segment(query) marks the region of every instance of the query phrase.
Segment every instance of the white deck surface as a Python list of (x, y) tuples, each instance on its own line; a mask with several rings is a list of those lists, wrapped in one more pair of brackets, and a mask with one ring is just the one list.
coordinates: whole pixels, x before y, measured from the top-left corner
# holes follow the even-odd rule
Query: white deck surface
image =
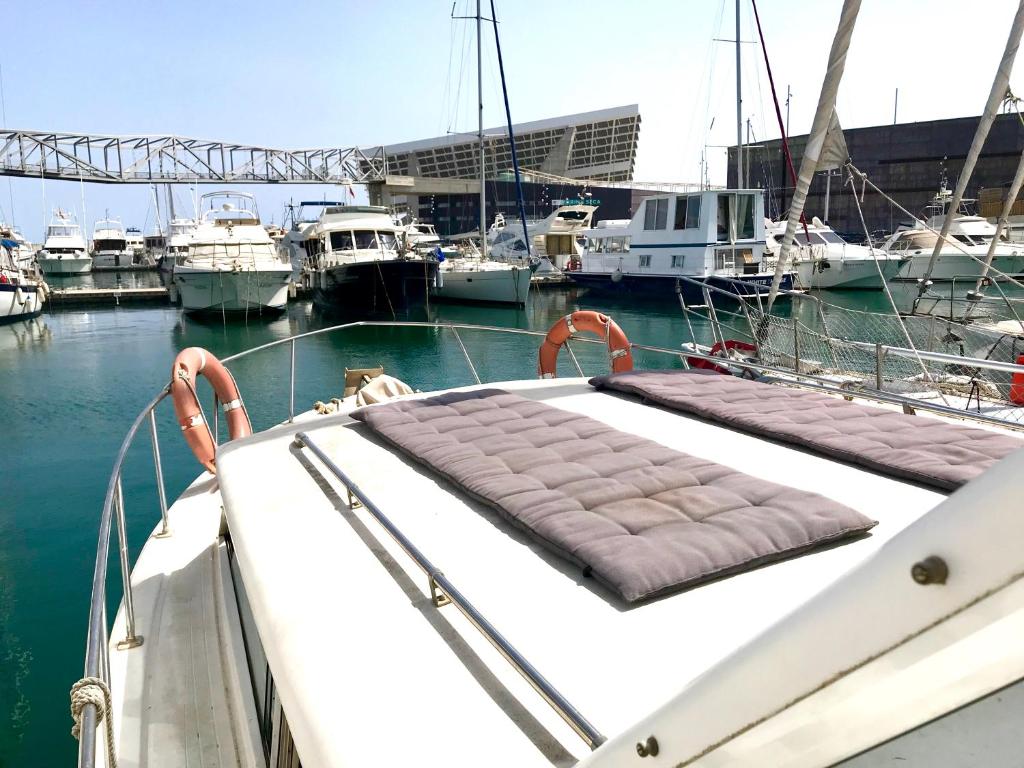
[(615, 736), (665, 702), (694, 677), (831, 583), (944, 498), (940, 494), (596, 390), (579, 378), (489, 385), (519, 392), (767, 480), (823, 494), (880, 521), (869, 537), (629, 608), (576, 569), (531, 542), (482, 504), (466, 500), (424, 468), (398, 457), (345, 416), (316, 416), (224, 447), (219, 458), (221, 492), (249, 598), (304, 768), (349, 765), (540, 765), (572, 763), (590, 751), (451, 605), (437, 610), (430, 602), (426, 578), (363, 509), (349, 512), (343, 490), (311, 453), (293, 447), (291, 435), (304, 429), (518, 649), (606, 736)]
[[(252, 696), (238, 625), (238, 613), (229, 577), (223, 568), (223, 548), (218, 546), (221, 517), (220, 496), (215, 480), (205, 473), (188, 488), (169, 510), (170, 537), (149, 538), (132, 572), (137, 633), (143, 637), (142, 646), (119, 651), (115, 645), (125, 637), (124, 610), (119, 611), (111, 632), (110, 655), (111, 689), (120, 768), (264, 766)], [(117, 578), (114, 568), (107, 578)]]

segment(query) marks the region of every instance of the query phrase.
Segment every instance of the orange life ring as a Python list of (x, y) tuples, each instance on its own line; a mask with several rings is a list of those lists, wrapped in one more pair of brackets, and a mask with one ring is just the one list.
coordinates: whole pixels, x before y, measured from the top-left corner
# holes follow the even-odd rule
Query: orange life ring
[(568, 338), (578, 332), (587, 331), (606, 338), (611, 359), (611, 366), (614, 373), (626, 372), (634, 369), (630, 343), (621, 328), (609, 316), (593, 311), (580, 310), (567, 315), (552, 326), (539, 350), (538, 374), (540, 378), (555, 378), (559, 351)]
[[(1011, 402), (1020, 405), (1024, 405), (1024, 373), (1018, 372), (1012, 374), (1011, 385), (1009, 393), (1009, 398)], [(1017, 356), (1016, 365), (1024, 365), (1024, 354)]]
[(199, 462), (211, 473), (215, 473), (216, 441), (203, 415), (195, 385), (198, 375), (202, 374), (211, 382), (218, 400), (223, 406), (228, 424), (230, 440), (252, 435), (251, 423), (233, 376), (213, 354), (199, 347), (191, 347), (183, 350), (175, 357), (171, 373), (171, 394), (176, 415), (186, 441)]

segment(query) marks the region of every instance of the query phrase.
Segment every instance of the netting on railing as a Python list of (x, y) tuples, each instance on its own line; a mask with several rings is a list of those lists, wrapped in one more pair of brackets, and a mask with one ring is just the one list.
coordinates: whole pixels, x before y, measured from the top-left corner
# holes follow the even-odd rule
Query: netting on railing
[[(983, 367), (977, 361), (1015, 362), (1024, 352), (1023, 335), (932, 317), (904, 317), (801, 302), (802, 306), (794, 304), (792, 317), (768, 315), (748, 303), (747, 309), (758, 341), (762, 363), (775, 367), (834, 378), (839, 385), (852, 388), (865, 388), (932, 399), (950, 406), (989, 413), (1014, 422), (1024, 422), (1024, 408), (1009, 401), (1012, 373)], [(940, 353), (965, 359), (961, 362), (931, 360), (915, 354), (899, 354), (883, 349), (888, 346), (926, 353)]]

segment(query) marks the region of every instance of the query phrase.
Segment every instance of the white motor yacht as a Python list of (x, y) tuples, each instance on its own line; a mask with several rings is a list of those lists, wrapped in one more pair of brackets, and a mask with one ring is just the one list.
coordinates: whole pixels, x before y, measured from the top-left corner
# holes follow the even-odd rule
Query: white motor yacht
[(396, 223), (387, 208), (376, 206), (329, 206), (324, 208), (317, 223), (306, 229), (305, 251), (307, 255), (304, 279), (313, 289), (315, 302), (323, 309), (342, 311), (373, 311), (393, 313), (425, 300), (429, 288), (435, 284), (437, 260), (407, 252), (403, 239), (403, 228)]
[(134, 251), (129, 247), (125, 230), (120, 220), (108, 217), (95, 223), (91, 250), (94, 268), (112, 268), (129, 266), (134, 263)]
[[(630, 221), (603, 221), (584, 232), (586, 246), (578, 267), (566, 272), (573, 281), (594, 289), (616, 292), (644, 292), (673, 298), (678, 287), (686, 301), (702, 302), (700, 282), (724, 286), (734, 291), (766, 292), (773, 281), (775, 261), (766, 250), (763, 190), (707, 190), (683, 195), (660, 194), (645, 198), (643, 205)], [(785, 292), (793, 287), (795, 272), (784, 272), (780, 287)]]
[(294, 269), (301, 270), (306, 262), (306, 240), (311, 229), (318, 223), (325, 208), (330, 207), (343, 207), (347, 204), (341, 201), (303, 201), (296, 205), (290, 204), (286, 206), (285, 221), (287, 227), (284, 235), (278, 242), (278, 248), (286, 253)]
[[(817, 217), (813, 217), (805, 232), (803, 227), (798, 227), (794, 243), (793, 264), (802, 287), (820, 289), (861, 289), (880, 290), (886, 282), (894, 277), (906, 259), (881, 249), (848, 243)], [(766, 248), (774, 257), (778, 258), (787, 223), (766, 221)]]
[(543, 220), (526, 222), (530, 245), (528, 260), (522, 221), (501, 219), (501, 226), (493, 225), (488, 234), (488, 256), (494, 260), (531, 268), (539, 275), (554, 274), (570, 269), (570, 264), (579, 260), (582, 254), (583, 232), (591, 226), (592, 218), (599, 205), (599, 201), (585, 200), (568, 200), (561, 205)]
[(134, 264), (146, 263), (147, 258), (145, 238), (141, 230), (136, 227), (127, 227), (125, 231), (126, 248), (132, 255)]
[[(377, 363), (387, 342), (398, 340), (405, 355), (419, 332), (443, 382), (458, 381), (454, 363), (469, 359), (474, 378), (494, 381), (461, 343), (483, 342), (479, 363), (518, 353), (529, 370), (543, 335), (429, 323), (378, 323), (366, 354), (330, 361), (360, 383), (329, 406), (296, 413), (293, 399), (257, 403), (261, 414), (283, 421), (251, 437), (241, 394), (212, 354), (194, 348), (181, 353), (172, 370), (176, 428), (210, 464), (173, 503), (161, 506), (164, 475), (181, 476), (184, 451), (159, 450), (157, 424), (169, 410), (163, 387), (136, 418), (115, 461), (100, 517), (83, 678), (74, 685), (72, 703), (80, 735), (79, 766), (180, 766), (200, 754), (210, 766), (524, 766), (863, 767), (894, 763), (940, 767), (1017, 764), (1024, 703), (1024, 516), (1020, 515), (1021, 434), (973, 413), (837, 390), (813, 382), (755, 381), (703, 372), (627, 370), (629, 342), (598, 313), (575, 313), (548, 334), (544, 347), (584, 327), (611, 330), (613, 376), (502, 380), (451, 388), (420, 379), (421, 393), (358, 366)], [(363, 322), (271, 342), (253, 353), (270, 355), (238, 369), (249, 406), (267, 392), (268, 361), (293, 360), (279, 378), (296, 383), (295, 357), (359, 349), (344, 334), (366, 332)], [(213, 379), (235, 439), (218, 446), (193, 393), (198, 370)], [(157, 482), (149, 489), (124, 460), (136, 442), (152, 437)], [(122, 542), (140, 540), (134, 526), (148, 507), (153, 527), (134, 563)], [(107, 568), (120, 554), (126, 596), (108, 622), (110, 599), (123, 580)], [(677, 365), (679, 349), (662, 351), (665, 366)]]
[(430, 293), (438, 299), (454, 301), (505, 304), (524, 306), (527, 301), (531, 285), (532, 271), (527, 267), (484, 259), (476, 248), (469, 242), (461, 244), (455, 252), (444, 253), (438, 244), (434, 246), (437, 251), (442, 251), (438, 266), (437, 282)]
[(190, 241), (197, 228), (196, 220), (184, 218), (174, 218), (168, 223), (165, 245), (162, 256), (158, 262), (160, 271), (169, 274), (173, 273), (175, 264), (179, 259), (183, 260), (187, 257)]
[(205, 194), (201, 199), (201, 208), (208, 206), (191, 236), (187, 253), (176, 258), (173, 279), (184, 310), (190, 312), (219, 314), (256, 313), (268, 310), (282, 311), (286, 305), (292, 267), (277, 251), (271, 238), (260, 222), (253, 196), (245, 193), (224, 191)]
[[(951, 220), (948, 236), (934, 263), (930, 276), (930, 280), (946, 282), (957, 280), (968, 282), (980, 275), (991, 243), (996, 233), (996, 226), (984, 218), (973, 214), (970, 207), (974, 200), (963, 200), (961, 209)], [(943, 185), (926, 210), (926, 220), (899, 226), (882, 247), (890, 253), (907, 259), (897, 274), (897, 280), (919, 280), (925, 275), (946, 216), (951, 215), (948, 209), (953, 193)], [(1024, 274), (1024, 245), (1010, 241), (1004, 232), (995, 248), (990, 276), (997, 278), (1000, 273), (1015, 276)]]
[(29, 270), (21, 267), (15, 257), (21, 243), (0, 234), (0, 324), (33, 317), (39, 314), (42, 310), (46, 295), (45, 283), (36, 275), (31, 274)]
[(0, 223), (0, 238), (14, 243), (10, 248), (13, 262), (19, 269), (32, 271), (35, 263), (35, 250), (32, 246), (14, 226)]
[(89, 273), (92, 268), (93, 261), (86, 251), (86, 242), (79, 226), (71, 213), (57, 209), (47, 228), (43, 246), (36, 258), (41, 271), (46, 275), (65, 275)]

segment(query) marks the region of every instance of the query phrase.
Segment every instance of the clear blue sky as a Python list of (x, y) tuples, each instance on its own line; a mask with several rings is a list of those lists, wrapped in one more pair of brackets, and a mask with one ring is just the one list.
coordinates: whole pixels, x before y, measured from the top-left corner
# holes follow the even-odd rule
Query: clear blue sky
[[(55, 0), (6, 3), (1, 55), (7, 127), (116, 134), (167, 133), (278, 147), (344, 146), (412, 140), (475, 127), (475, 57), (472, 22), (451, 21), (452, 0), (418, 0), (213, 3), (182, 0), (174, 3)], [(559, 2), (497, 0), (514, 121), (519, 122), (638, 102), (642, 118), (636, 179), (663, 181), (696, 181), (702, 146), (735, 142), (735, 70), (733, 46), (711, 39), (733, 37), (733, 0), (658, 0)], [(898, 87), (901, 122), (980, 113), (1016, 6), (1011, 0), (864, 0), (838, 104), (842, 124), (849, 127), (892, 122), (894, 89)], [(761, 0), (760, 10), (778, 87), (792, 86), (791, 132), (805, 133), (812, 116), (841, 3), (837, 0)], [(81, 209), (79, 184), (71, 183), (0, 179), (0, 216), (15, 219), (30, 238), (39, 238), (46, 204)], [(106, 208), (132, 226), (153, 226), (149, 187), (86, 186), (88, 227)], [(778, 136), (759, 47), (744, 45), (744, 115), (751, 118), (755, 139)], [(291, 197), (340, 195), (338, 188), (254, 187), (265, 220), (281, 220), (284, 201)], [(485, 30), (485, 121), (488, 127), (504, 123), (492, 36)], [(724, 149), (708, 149), (713, 183), (724, 179)], [(756, 39), (749, 0), (743, 0), (743, 39)], [(456, 15), (471, 13), (471, 0), (456, 0)]]

